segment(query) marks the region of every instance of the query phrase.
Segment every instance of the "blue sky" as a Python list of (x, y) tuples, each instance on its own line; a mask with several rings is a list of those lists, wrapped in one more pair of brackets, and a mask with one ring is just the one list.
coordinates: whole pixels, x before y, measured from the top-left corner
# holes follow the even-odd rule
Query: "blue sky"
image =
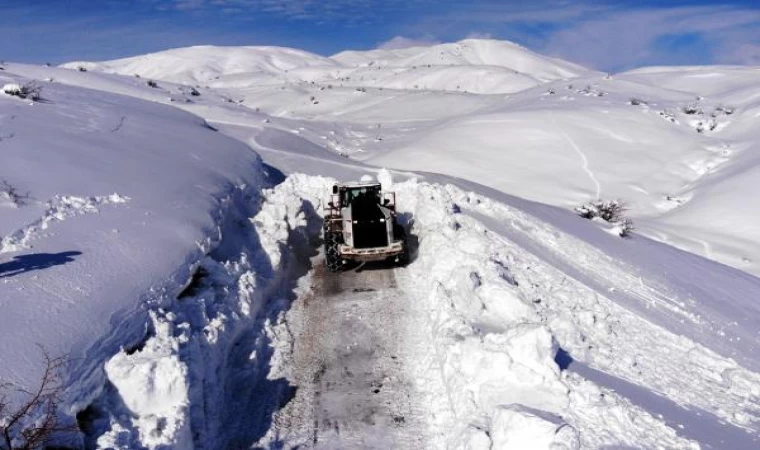
[(75, 60), (106, 60), (188, 45), (274, 45), (295, 47), (325, 55), (348, 49), (366, 49), (451, 42), (469, 37), (486, 37), (511, 40), (541, 53), (559, 57), (601, 70), (616, 71), (651, 64), (760, 64), (760, 1), (710, 2), (699, 0), (644, 1), (566, 0), (500, 1), (486, 0), (125, 0), (3, 0), (0, 18), (0, 59), (23, 62), (58, 63)]

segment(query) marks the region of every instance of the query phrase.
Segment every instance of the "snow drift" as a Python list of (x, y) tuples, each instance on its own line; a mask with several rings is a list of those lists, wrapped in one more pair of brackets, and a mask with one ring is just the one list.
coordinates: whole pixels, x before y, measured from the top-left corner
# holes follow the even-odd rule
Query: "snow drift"
[[(53, 355), (64, 354), (70, 357), (64, 413), (71, 419), (94, 400), (112, 373), (127, 370), (122, 362), (104, 363), (122, 347), (132, 348), (142, 342), (152, 326), (147, 313), (172, 303), (191, 277), (194, 268), (215, 240), (228, 210), (225, 199), (238, 195), (257, 195), (263, 182), (260, 160), (248, 147), (214, 131), (201, 119), (173, 108), (117, 95), (44, 82), (41, 101), (33, 102), (0, 94), (0, 129), (3, 164), (0, 173), (3, 195), (0, 199), (0, 251), (4, 260), (0, 267), (0, 328), (4, 329), (0, 345), (0, 379), (28, 389), (39, 381), (42, 359), (37, 343)], [(173, 403), (182, 404), (182, 384), (154, 385), (155, 392), (172, 392)], [(135, 362), (129, 372), (171, 372), (176, 365), (143, 367)], [(28, 81), (5, 71), (0, 76), (0, 83)], [(139, 376), (125, 380), (113, 376), (114, 386), (139, 384)]]

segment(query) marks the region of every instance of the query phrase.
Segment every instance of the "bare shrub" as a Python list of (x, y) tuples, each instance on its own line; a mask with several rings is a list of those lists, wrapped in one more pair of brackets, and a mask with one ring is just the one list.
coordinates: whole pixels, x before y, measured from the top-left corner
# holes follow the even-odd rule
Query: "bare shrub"
[(575, 212), (581, 217), (587, 219), (593, 219), (598, 218), (614, 225), (619, 235), (623, 237), (629, 236), (634, 229), (632, 220), (623, 216), (628, 207), (624, 201), (618, 200), (596, 200), (575, 208)]
[(682, 111), (686, 114), (691, 115), (703, 114), (703, 111), (701, 107), (695, 103), (692, 103), (682, 107)]
[(662, 111), (658, 112), (659, 115), (673, 123), (678, 123), (675, 114), (671, 111), (667, 109)]
[(0, 199), (8, 202), (15, 207), (20, 207), (26, 205), (31, 196), (29, 192), (21, 194), (18, 190), (18, 188), (12, 185), (6, 180), (2, 179), (4, 180), (0, 180)]
[(591, 219), (598, 217), (607, 222), (616, 222), (622, 219), (622, 215), (628, 208), (625, 202), (618, 200), (610, 200), (604, 201), (600, 200), (596, 200), (576, 208), (574, 209), (582, 218)]
[(716, 107), (712, 115), (715, 117), (718, 115), (722, 114), (729, 115), (733, 114), (735, 110), (735, 107), (731, 106), (723, 105), (721, 104)]
[(636, 106), (641, 105), (646, 105), (649, 103), (648, 102), (642, 99), (635, 97), (631, 97), (629, 100), (629, 104)]
[(15, 96), (24, 99), (28, 99), (33, 101), (37, 101), (41, 99), (42, 86), (34, 81), (30, 81), (24, 84), (10, 83), (3, 86), (3, 92), (8, 95)]
[[(64, 392), (64, 387), (61, 377), (61, 371), (68, 362), (68, 358), (64, 356), (52, 357), (40, 346), (45, 362), (45, 368), (37, 388), (31, 391), (7, 383), (0, 386), (0, 434), (2, 438), (0, 445), (4, 450), (36, 450), (48, 443), (53, 435), (57, 433), (76, 431), (76, 425), (62, 425), (59, 419), (58, 412)], [(8, 402), (10, 392), (23, 399), (17, 406)]]
[(628, 237), (635, 229), (632, 220), (628, 218), (624, 218), (618, 225), (619, 230), (618, 230), (620, 237)]

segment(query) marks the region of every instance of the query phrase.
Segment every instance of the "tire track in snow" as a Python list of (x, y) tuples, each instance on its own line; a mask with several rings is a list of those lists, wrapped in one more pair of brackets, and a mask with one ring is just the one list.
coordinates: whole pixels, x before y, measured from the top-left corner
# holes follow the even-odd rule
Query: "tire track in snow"
[(581, 158), (581, 164), (582, 168), (586, 173), (594, 184), (595, 186), (595, 198), (599, 199), (601, 195), (601, 187), (599, 182), (596, 178), (594, 174), (590, 169), (587, 157), (583, 151), (579, 147), (570, 137), (566, 132), (561, 132), (564, 138)]
[(601, 196), (601, 187), (599, 182), (592, 171), (590, 170), (587, 156), (569, 135), (565, 132), (560, 130), (552, 113), (550, 111), (550, 117), (553, 125), (562, 135), (565, 140), (573, 149), (577, 153), (581, 160), (581, 168), (588, 176), (594, 185), (595, 187), (595, 199), (599, 199)]

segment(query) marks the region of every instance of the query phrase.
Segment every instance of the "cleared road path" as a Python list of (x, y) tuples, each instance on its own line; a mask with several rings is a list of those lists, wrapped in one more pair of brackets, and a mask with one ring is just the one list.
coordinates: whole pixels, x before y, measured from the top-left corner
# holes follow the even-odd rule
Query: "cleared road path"
[(425, 423), (414, 404), (417, 399), (411, 377), (405, 369), (408, 356), (415, 353), (408, 346), (418, 339), (407, 339), (411, 329), (408, 299), (398, 287), (396, 276), (404, 270), (372, 265), (338, 274), (328, 273), (324, 267), (320, 256), (313, 261), (312, 289), (297, 300), (288, 313), (287, 322), (294, 339), (292, 355), (297, 388), (295, 397), (276, 414), (265, 445), (283, 448), (372, 448), (381, 449), (426, 448)]

